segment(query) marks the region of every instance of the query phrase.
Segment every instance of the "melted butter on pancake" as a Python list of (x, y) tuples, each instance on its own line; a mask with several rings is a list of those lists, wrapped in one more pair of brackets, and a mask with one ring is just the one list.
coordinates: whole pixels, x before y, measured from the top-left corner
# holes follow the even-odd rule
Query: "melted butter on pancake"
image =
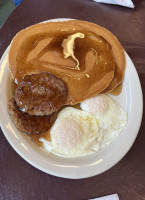
[(80, 70), (79, 66), (79, 62), (77, 58), (75, 57), (74, 52), (74, 43), (76, 38), (83, 38), (86, 36), (82, 33), (76, 33), (70, 36), (68, 36), (68, 38), (63, 40), (63, 41), (62, 45), (63, 49), (64, 58), (68, 58), (70, 56), (77, 62), (77, 66), (76, 64), (75, 69)]

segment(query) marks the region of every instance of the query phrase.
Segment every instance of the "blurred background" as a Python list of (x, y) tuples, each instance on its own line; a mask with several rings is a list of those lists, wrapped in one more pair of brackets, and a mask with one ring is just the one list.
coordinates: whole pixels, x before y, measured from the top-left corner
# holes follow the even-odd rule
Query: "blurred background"
[(0, 0), (0, 27), (2, 26), (5, 21), (16, 7), (23, 1), (21, 0)]

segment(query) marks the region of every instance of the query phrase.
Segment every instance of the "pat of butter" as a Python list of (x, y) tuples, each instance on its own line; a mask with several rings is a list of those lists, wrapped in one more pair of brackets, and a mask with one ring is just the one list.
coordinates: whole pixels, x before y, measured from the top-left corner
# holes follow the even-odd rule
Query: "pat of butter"
[(76, 38), (83, 38), (86, 36), (82, 33), (75, 33), (75, 34), (68, 36), (66, 40), (65, 38), (62, 43), (64, 58), (68, 58), (70, 56), (77, 62), (77, 66), (76, 64), (75, 69), (80, 70), (79, 66), (79, 62), (75, 56), (74, 55), (74, 43)]

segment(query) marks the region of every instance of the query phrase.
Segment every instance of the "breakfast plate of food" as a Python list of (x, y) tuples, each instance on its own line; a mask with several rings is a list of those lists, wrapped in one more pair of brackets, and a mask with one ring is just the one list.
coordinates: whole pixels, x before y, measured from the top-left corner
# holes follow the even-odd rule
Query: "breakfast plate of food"
[(97, 175), (107, 170), (119, 162), (132, 146), (138, 133), (141, 123), (143, 107), (142, 91), (137, 72), (134, 65), (118, 40), (111, 32), (100, 26), (86, 21), (67, 19), (53, 19), (37, 24), (31, 26), (17, 33), (3, 55), (0, 64), (0, 111), (1, 109), (0, 121), (1, 127), (5, 136), (11, 145), (19, 155), (29, 163), (42, 171), (55, 176), (74, 179), (85, 178)]

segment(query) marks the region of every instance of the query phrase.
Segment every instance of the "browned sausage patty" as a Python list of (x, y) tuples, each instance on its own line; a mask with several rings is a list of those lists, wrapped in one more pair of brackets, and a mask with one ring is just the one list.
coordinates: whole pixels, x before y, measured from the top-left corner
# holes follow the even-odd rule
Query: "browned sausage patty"
[(19, 110), (18, 106), (17, 106), (14, 98), (12, 98), (8, 103), (8, 111), (10, 115), (12, 120), (17, 128), (21, 131), (25, 132), (29, 134), (39, 134), (48, 130), (52, 125), (56, 119), (57, 115), (56, 113), (51, 114), (53, 115), (47, 116), (34, 116), (26, 114)]
[(61, 106), (65, 104), (67, 94), (67, 90), (65, 85), (64, 82), (55, 76), (51, 74), (46, 72), (36, 74), (28, 75), (25, 76), (16, 89), (15, 94), (15, 99), (18, 107), (23, 111), (31, 115), (37, 115), (41, 116), (45, 115), (49, 115), (58, 110)]

